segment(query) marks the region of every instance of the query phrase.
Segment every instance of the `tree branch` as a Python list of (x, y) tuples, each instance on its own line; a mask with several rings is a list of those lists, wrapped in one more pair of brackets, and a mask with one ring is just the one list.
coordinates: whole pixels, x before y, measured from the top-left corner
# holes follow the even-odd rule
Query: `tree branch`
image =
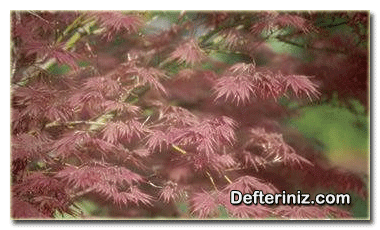
[(339, 53), (343, 54), (347, 54), (346, 50), (342, 50), (327, 48), (319, 48), (311, 46), (310, 46), (307, 44), (301, 44), (291, 41), (279, 36), (276, 36), (275, 38), (280, 41), (287, 44), (302, 48), (312, 50), (322, 51), (327, 52)]
[(78, 125), (82, 124), (93, 125), (106, 125), (106, 123), (103, 123), (91, 121), (75, 121), (63, 122), (59, 122), (56, 121), (49, 123), (44, 127), (47, 128), (61, 126), (65, 126)]

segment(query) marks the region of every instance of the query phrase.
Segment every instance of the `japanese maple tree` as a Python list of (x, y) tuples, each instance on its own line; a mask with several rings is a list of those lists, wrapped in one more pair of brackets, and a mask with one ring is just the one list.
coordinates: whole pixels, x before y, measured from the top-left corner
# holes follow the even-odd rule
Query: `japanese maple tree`
[[(84, 12), (16, 11), (11, 13), (11, 72), (11, 148), (11, 174), (12, 204), (11, 217), (16, 218), (52, 218), (65, 213), (80, 218), (86, 216), (75, 206), (85, 197), (108, 209), (110, 217), (125, 218), (144, 218), (157, 216), (215, 218), (226, 212), (228, 216), (238, 218), (305, 218), (309, 219), (351, 218), (350, 208), (336, 206), (230, 205), (230, 190), (238, 190), (248, 194), (258, 190), (269, 193), (304, 191), (315, 195), (321, 188), (332, 189), (337, 192), (352, 192), (367, 198), (366, 181), (354, 173), (329, 167), (322, 154), (311, 148), (303, 148), (290, 141), (279, 121), (291, 113), (280, 101), (285, 98), (303, 105), (320, 102), (323, 95), (330, 95), (338, 86), (346, 97), (355, 96), (366, 102), (368, 12), (228, 12), (166, 12), (137, 12), (96, 11)], [(305, 64), (293, 57), (273, 52), (268, 44), (271, 38), (312, 52), (318, 61)], [(353, 31), (349, 36), (330, 35), (328, 28), (338, 26), (334, 19), (351, 27)], [(339, 63), (357, 63), (343, 68), (362, 71), (355, 75), (357, 84), (347, 84), (347, 88), (338, 82), (350, 82), (351, 76), (339, 69)], [(332, 71), (326, 66), (322, 75), (320, 65), (330, 57)], [(177, 205), (180, 201), (190, 209), (187, 213), (179, 212)], [(160, 26), (159, 19), (167, 18), (171, 25)], [(324, 74), (337, 70), (337, 76)], [(354, 90), (359, 85), (362, 90)]]

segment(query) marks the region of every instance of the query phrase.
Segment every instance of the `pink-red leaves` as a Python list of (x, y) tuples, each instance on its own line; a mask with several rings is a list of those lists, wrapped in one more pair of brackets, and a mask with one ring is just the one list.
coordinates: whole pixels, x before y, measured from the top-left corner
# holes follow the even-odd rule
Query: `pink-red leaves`
[(225, 74), (219, 79), (217, 81), (214, 88), (217, 94), (215, 100), (223, 97), (228, 100), (237, 104), (243, 103), (243, 104), (251, 100), (255, 93), (256, 89), (253, 79), (255, 72), (255, 68), (254, 64), (238, 63), (229, 68)]
[(120, 114), (125, 114), (125, 113), (129, 115), (138, 115), (141, 111), (139, 107), (134, 105), (123, 102), (115, 101), (111, 100), (107, 100), (102, 103), (102, 106), (106, 112), (111, 112), (115, 111)]
[(170, 56), (170, 60), (177, 60), (179, 64), (180, 63), (185, 63), (188, 65), (194, 66), (194, 64), (198, 64), (202, 62), (206, 57), (206, 55), (202, 49), (200, 48), (196, 39), (189, 39), (189, 40), (185, 42), (180, 45), (172, 52)]
[(103, 139), (107, 141), (108, 142), (113, 143), (115, 144), (119, 142), (123, 139), (129, 142), (131, 141), (133, 137), (141, 137), (141, 136), (144, 132), (144, 130), (142, 124), (135, 119), (132, 119), (125, 122), (120, 121), (114, 122), (109, 122), (104, 126), (103, 133)]
[(48, 150), (48, 146), (51, 144), (51, 140), (45, 135), (40, 133), (35, 133), (34, 135), (26, 133), (21, 133), (12, 137), (12, 160), (21, 159), (33, 159), (33, 157), (39, 156)]
[(214, 153), (223, 145), (230, 144), (235, 140), (234, 131), (236, 124), (232, 119), (225, 117), (220, 117), (222, 118), (206, 119), (192, 126), (176, 131), (177, 135), (172, 141), (180, 145), (191, 145), (195, 144), (198, 152), (206, 154), (206, 155)]
[(347, 219), (351, 218), (351, 217), (350, 213), (344, 210), (331, 206), (323, 206), (319, 207), (311, 206), (280, 206), (275, 209), (275, 214), (283, 218), (296, 219), (305, 219), (309, 220), (314, 219), (328, 219), (332, 218)]
[(224, 145), (232, 145), (235, 140), (235, 135), (234, 130), (237, 126), (237, 123), (232, 119), (226, 116), (206, 118), (202, 120), (200, 120), (193, 114), (182, 108), (170, 106), (163, 109), (161, 111), (159, 119), (162, 123), (156, 128), (150, 130), (149, 132), (147, 144), (150, 149), (155, 149), (159, 148), (161, 150), (162, 146), (166, 146), (172, 144), (185, 147), (196, 151), (196, 153), (200, 153), (208, 155), (216, 152)]
[(88, 90), (83, 91), (81, 90), (72, 95), (69, 99), (68, 102), (72, 107), (77, 108), (90, 108), (91, 110), (95, 110), (99, 109), (100, 105), (105, 99), (101, 92), (98, 91)]
[(104, 95), (108, 97), (113, 97), (119, 94), (121, 89), (120, 83), (108, 77), (92, 77), (85, 82), (84, 85), (83, 89), (91, 91), (98, 91), (102, 93)]
[(253, 166), (257, 172), (261, 168), (265, 168), (265, 166), (268, 162), (269, 163), (267, 159), (263, 157), (252, 153), (246, 150), (242, 150), (241, 153), (238, 154), (240, 160), (241, 160), (244, 167), (249, 167)]
[(308, 96), (310, 100), (314, 97), (318, 98), (319, 94), (320, 94), (317, 89), (317, 85), (311, 81), (307, 76), (299, 75), (293, 75), (285, 76), (279, 73), (276, 74), (266, 69), (255, 67), (255, 64), (237, 63), (230, 67), (216, 82), (214, 86), (214, 89), (216, 93), (215, 100), (222, 98), (238, 105), (250, 102), (255, 98), (267, 99), (271, 98), (276, 99), (286, 94), (288, 89), (293, 90), (297, 97), (304, 95)]
[(232, 216), (236, 218), (251, 219), (249, 218), (260, 219), (268, 218), (272, 213), (270, 208), (262, 205), (249, 205), (251, 206), (245, 205), (234, 205), (228, 204), (227, 203), (226, 208), (230, 214)]
[(11, 198), (11, 214), (12, 218), (31, 219), (36, 219), (36, 218), (40, 219), (45, 218), (49, 218), (50, 216), (45, 214), (41, 212), (34, 206), (28, 202), (21, 200), (15, 196)]
[(305, 33), (306, 33), (310, 32), (313, 28), (312, 24), (306, 19), (300, 16), (296, 15), (286, 14), (282, 14), (284, 15), (280, 15), (275, 18), (275, 24), (277, 24), (281, 27), (291, 27), (296, 28), (296, 29)]
[(189, 111), (183, 108), (176, 106), (167, 106), (161, 109), (160, 110), (159, 119), (166, 124), (170, 124), (175, 127), (178, 126), (182, 127), (183, 126), (190, 126), (199, 122), (199, 121), (198, 117), (197, 117)]
[(278, 189), (274, 187), (271, 183), (267, 182), (264, 181), (252, 176), (242, 176), (237, 179), (227, 186), (224, 190), (229, 193), (232, 190), (237, 190), (243, 193), (252, 193), (256, 190), (262, 190), (264, 194), (269, 193), (273, 194), (278, 193)]
[(160, 130), (151, 130), (147, 137), (147, 142), (146, 144), (149, 149), (153, 150), (157, 149), (160, 151), (162, 150), (162, 146), (167, 146), (169, 143), (168, 137), (167, 137), (166, 133)]
[[(222, 151), (224, 147), (232, 146), (235, 142), (235, 129), (238, 125), (233, 119), (224, 116), (208, 118), (200, 121), (196, 119), (192, 114), (185, 110), (178, 110), (175, 109), (169, 113), (163, 114), (161, 119), (167, 127), (165, 126), (149, 130), (150, 133), (147, 137), (147, 145), (149, 149), (161, 151), (166, 150), (170, 147), (178, 156), (178, 160), (183, 156), (189, 160), (185, 163), (195, 169), (204, 171), (208, 169), (221, 173), (224, 169), (233, 167), (236, 163), (234, 158)], [(182, 114), (185, 116), (178, 117), (174, 114)], [(173, 118), (168, 120), (165, 114)]]
[(204, 153), (196, 153), (192, 155), (187, 158), (192, 160), (191, 161), (187, 163), (190, 164), (196, 171), (199, 170), (204, 172), (213, 171), (211, 172), (216, 172), (220, 175), (223, 175), (225, 169), (232, 168), (237, 165), (235, 161), (230, 155), (226, 154), (211, 153), (207, 155)]
[(234, 28), (233, 29), (229, 29), (222, 32), (222, 35), (224, 39), (224, 43), (226, 43), (228, 49), (229, 48), (238, 48), (244, 46), (248, 42), (247, 39), (247, 35), (242, 33), (241, 31)]
[(143, 22), (142, 18), (137, 15), (128, 14), (124, 14), (120, 12), (114, 11), (110, 12), (110, 11), (106, 12), (97, 12), (89, 15), (94, 15), (100, 23), (101, 26), (106, 28), (107, 30), (107, 38), (110, 39), (117, 33), (121, 33), (124, 32), (129, 33), (133, 33), (137, 32), (140, 27), (141, 27)]
[(76, 131), (72, 132), (69, 132), (64, 135), (61, 139), (55, 141), (53, 145), (52, 144), (53, 155), (65, 158), (69, 157), (73, 155), (78, 156), (79, 152), (80, 152), (80, 148), (86, 140), (90, 139), (90, 137), (88, 133), (84, 131)]
[(125, 75), (135, 79), (136, 85), (140, 86), (142, 85), (146, 85), (146, 84), (163, 93), (166, 94), (166, 90), (165, 89), (159, 81), (159, 79), (163, 78), (167, 75), (161, 70), (156, 68), (151, 67), (147, 68), (143, 67), (132, 66), (126, 70)]
[(44, 117), (52, 121), (66, 121), (72, 116), (72, 112), (70, 108), (65, 101), (65, 97), (60, 97), (60, 92), (53, 88), (42, 84), (37, 83), (34, 86), (17, 88), (13, 93), (13, 101), (14, 105), (23, 108), (21, 113), (17, 115), (23, 118), (29, 118), (36, 121), (42, 121)]
[(66, 64), (70, 66), (71, 68), (76, 70), (77, 69), (79, 68), (76, 62), (79, 58), (80, 56), (79, 55), (69, 51), (66, 49), (65, 48), (63, 44), (59, 44), (61, 45), (52, 46), (54, 47), (50, 48), (49, 52), (47, 55), (51, 57), (56, 59), (58, 63), (62, 64)]
[(160, 194), (159, 199), (163, 200), (165, 203), (169, 203), (170, 201), (174, 201), (179, 198), (181, 194), (181, 190), (179, 189), (177, 184), (173, 182), (169, 181), (170, 182), (166, 183), (164, 187), (160, 190)]
[(215, 100), (223, 97), (228, 100), (237, 104), (243, 103), (243, 104), (251, 100), (255, 91), (255, 86), (248, 76), (224, 76), (217, 80), (216, 84), (214, 86), (214, 90), (216, 91), (216, 95)]
[(53, 177), (46, 176), (41, 173), (37, 172), (31, 174), (20, 183), (11, 187), (14, 195), (16, 195), (19, 199), (23, 199), (33, 206), (44, 216), (52, 217), (55, 211), (64, 212), (69, 212), (68, 207), (70, 203), (70, 199), (66, 192), (65, 184)]
[(289, 75), (285, 77), (286, 87), (286, 88), (290, 88), (294, 92), (297, 97), (299, 97), (303, 94), (307, 96), (312, 101), (312, 97), (319, 98), (320, 94), (320, 93), (317, 89), (318, 86), (309, 79), (309, 77), (302, 75)]
[[(146, 205), (151, 203), (151, 197), (136, 187), (136, 185), (143, 181), (143, 178), (139, 175), (123, 167), (99, 165), (85, 166), (79, 168), (69, 167), (59, 172), (56, 176), (58, 178), (62, 178), (72, 189), (82, 191), (94, 192), (100, 194), (109, 199), (113, 200), (114, 203), (120, 205), (126, 205), (129, 203), (137, 204), (142, 203)], [(127, 187), (124, 189), (120, 188)]]
[(192, 213), (201, 218), (209, 218), (218, 217), (219, 212), (220, 208), (225, 208), (230, 216), (238, 218), (260, 218), (262, 219), (268, 217), (272, 214), (272, 208), (262, 205), (233, 205), (229, 202), (230, 200), (230, 196), (229, 192), (223, 191), (217, 191), (209, 192), (204, 191), (193, 194), (190, 199)]
[(296, 219), (318, 219), (327, 218), (323, 209), (315, 206), (279, 206), (275, 211), (276, 215), (277, 215), (283, 218)]
[(261, 153), (263, 158), (267, 161), (272, 163), (281, 162), (285, 164), (296, 165), (302, 166), (304, 164), (313, 165), (310, 161), (303, 157), (297, 154), (293, 148), (284, 141), (282, 134), (276, 133), (270, 133), (265, 131), (265, 129), (250, 129), (250, 140), (246, 144), (246, 148), (250, 147), (255, 146), (261, 149)]
[(215, 217), (218, 211), (217, 209), (218, 207), (217, 198), (215, 194), (211, 194), (205, 191), (194, 194), (190, 199), (192, 212), (201, 218), (211, 217)]
[(313, 24), (303, 17), (293, 14), (285, 13), (271, 12), (266, 13), (262, 13), (260, 20), (252, 25), (250, 31), (255, 34), (258, 34), (264, 31), (267, 32), (272, 32), (277, 29), (283, 29), (281, 28), (291, 27), (297, 30), (302, 32), (307, 33), (314, 29)]
[(84, 166), (80, 168), (68, 167), (57, 174), (56, 177), (61, 178), (74, 188), (83, 189), (91, 188), (98, 189), (94, 186), (102, 185), (107, 186), (108, 182), (112, 184), (117, 184), (122, 185), (125, 183), (128, 185), (132, 185), (140, 182), (143, 180), (141, 176), (123, 167), (111, 166), (105, 166), (100, 164), (93, 166)]
[(68, 65), (75, 70), (78, 69), (77, 61), (80, 57), (81, 56), (77, 54), (66, 49), (64, 43), (54, 44), (50, 44), (45, 41), (32, 41), (26, 43), (24, 49), (27, 55), (35, 53), (37, 53), (41, 59), (45, 61), (46, 60), (50, 58), (55, 58), (58, 63), (62, 64), (66, 64)]

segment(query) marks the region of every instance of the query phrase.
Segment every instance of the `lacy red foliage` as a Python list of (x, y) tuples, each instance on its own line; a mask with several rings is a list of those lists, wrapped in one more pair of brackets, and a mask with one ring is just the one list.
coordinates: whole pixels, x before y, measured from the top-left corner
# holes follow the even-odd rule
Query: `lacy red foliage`
[(169, 203), (170, 201), (174, 201), (178, 200), (181, 196), (181, 192), (183, 192), (178, 188), (178, 184), (177, 184), (170, 181), (161, 189), (159, 199), (162, 199), (164, 202)]
[(260, 14), (260, 18), (258, 22), (253, 24), (251, 27), (251, 32), (256, 33), (262, 33), (260, 32), (265, 31), (269, 32), (274, 31), (280, 27), (280, 28), (287, 27), (291, 27), (298, 30), (303, 32), (306, 33), (310, 32), (313, 28), (313, 24), (307, 19), (299, 15), (295, 14), (287, 14), (289, 13), (284, 14), (276, 12), (266, 12)]
[(203, 191), (204, 192), (197, 193), (193, 195), (190, 201), (192, 204), (192, 212), (201, 218), (211, 217), (213, 216), (217, 216), (218, 212), (217, 210), (218, 206), (217, 200), (215, 196), (215, 194), (211, 194), (207, 192)]
[[(60, 181), (54, 178), (45, 175), (39, 172), (36, 172), (26, 177), (20, 182), (12, 187), (12, 192), (16, 201), (13, 202), (13, 205), (18, 205), (24, 200), (30, 204), (26, 207), (30, 207), (33, 210), (37, 210), (41, 213), (34, 217), (52, 217), (55, 211), (63, 213), (70, 213), (68, 205), (70, 204), (71, 200), (67, 192), (67, 189), (64, 184)], [(16, 209), (14, 212), (18, 212)], [(24, 215), (21, 211), (21, 215)]]
[[(281, 101), (294, 100), (303, 105), (314, 102), (323, 103), (324, 96), (338, 89), (340, 94), (364, 99), (367, 94), (367, 50), (362, 48), (368, 38), (361, 33), (368, 27), (368, 13), (343, 14), (331, 13), (332, 17), (341, 20), (354, 31), (352, 36), (330, 34), (328, 28), (338, 26), (329, 20), (329, 14), (324, 12), (183, 12), (170, 14), (170, 26), (162, 28), (156, 24), (167, 19), (159, 12), (49, 12), (26, 11), (11, 13), (11, 55), (12, 78), (11, 82), (12, 218), (21, 219), (55, 218), (59, 214), (78, 216), (77, 206), (84, 200), (91, 200), (111, 216), (140, 218), (163, 216), (213, 218), (225, 213), (233, 218), (346, 219), (352, 216), (350, 208), (329, 206), (230, 205), (230, 190), (239, 190), (246, 194), (260, 189), (265, 193), (276, 193), (285, 189), (294, 190), (300, 186), (310, 193), (332, 189), (337, 192), (358, 194), (367, 199), (366, 180), (353, 173), (330, 168), (321, 153), (311, 147), (303, 148), (291, 140), (281, 125), (285, 116), (293, 115)], [(270, 38), (301, 48), (316, 57), (308, 63), (286, 54), (277, 54), (268, 46)], [(178, 202), (189, 206), (188, 212), (179, 214)], [(353, 77), (351, 81), (341, 80)]]
[(180, 63), (184, 62), (185, 63), (189, 65), (192, 65), (201, 63), (206, 57), (202, 50), (197, 43), (196, 39), (191, 39), (181, 44), (171, 53), (170, 58), (172, 60), (176, 60)]
[(262, 69), (256, 68), (254, 64), (239, 63), (232, 66), (223, 77), (217, 80), (217, 82), (214, 87), (217, 94), (216, 99), (223, 97), (239, 105), (239, 103), (246, 103), (253, 98), (259, 98), (266, 99), (271, 98), (276, 99), (286, 93), (288, 89), (292, 90), (298, 98), (303, 95), (307, 95), (310, 99), (314, 98), (318, 98), (320, 94), (317, 89), (317, 85), (311, 81), (307, 76), (297, 75), (291, 75), (285, 76), (279, 73), (277, 74), (271, 72), (266, 69)]
[(305, 219), (309, 220), (316, 219), (328, 219), (339, 218), (348, 219), (352, 218), (351, 214), (348, 212), (341, 209), (334, 207), (326, 206), (320, 207), (322, 208), (317, 207), (307, 206), (302, 207), (294, 206), (278, 206), (280, 207), (276, 208), (275, 213), (283, 218), (292, 219)]
[[(282, 134), (274, 133), (268, 133), (263, 129), (250, 129), (250, 140), (245, 143), (244, 148), (248, 150), (253, 149), (261, 151), (259, 153), (264, 161), (265, 163), (269, 163), (282, 162), (285, 164), (297, 164), (302, 166), (302, 164), (307, 164), (312, 165), (312, 163), (306, 159), (301, 156), (297, 155), (294, 149), (286, 143), (283, 139)], [(249, 161), (254, 162), (254, 159)], [(257, 154), (258, 152), (254, 152)]]
[(127, 15), (120, 12), (115, 11), (113, 12), (98, 12), (94, 13), (90, 12), (89, 14), (90, 18), (92, 16), (97, 20), (100, 22), (100, 26), (105, 27), (107, 31), (105, 34), (109, 41), (115, 34), (120, 33), (126, 32), (127, 33), (133, 33), (137, 32), (140, 27), (142, 26), (143, 22), (141, 18), (137, 15), (129, 14)]
[(115, 144), (119, 142), (123, 139), (125, 139), (130, 142), (135, 135), (138, 138), (140, 138), (144, 132), (143, 127), (141, 123), (134, 119), (130, 120), (125, 122), (125, 123), (120, 121), (116, 122), (110, 122), (106, 124), (103, 130), (103, 139), (107, 141)]

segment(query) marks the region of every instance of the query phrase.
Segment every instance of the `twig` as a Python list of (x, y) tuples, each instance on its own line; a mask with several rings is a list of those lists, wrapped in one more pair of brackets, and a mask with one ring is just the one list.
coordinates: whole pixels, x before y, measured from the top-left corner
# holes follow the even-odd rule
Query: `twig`
[(179, 152), (185, 155), (186, 153), (187, 155), (187, 152), (178, 146), (173, 144), (172, 145), (173, 149), (174, 149)]
[(49, 123), (46, 125), (45, 124), (45, 128), (48, 128), (53, 127), (66, 125), (66, 126), (82, 124), (95, 125), (104, 125), (107, 123), (103, 123), (91, 121), (77, 121), (63, 122), (59, 122), (56, 121)]
[(43, 18), (39, 15), (35, 13), (35, 12), (30, 10), (29, 12), (28, 10), (29, 13), (38, 18), (49, 24), (51, 24), (49, 21)]
[(334, 24), (322, 25), (318, 27), (326, 28), (330, 28), (338, 26), (347, 24), (349, 22), (345, 21), (343, 22), (342, 22)]
[(244, 170), (249, 169), (247, 168), (230, 168), (223, 171), (231, 171)]
[(215, 190), (218, 191), (216, 184), (215, 184), (214, 180), (211, 175), (207, 170), (206, 173), (210, 180)]
[(340, 50), (328, 48), (319, 48), (307, 45), (308, 44), (300, 44), (283, 38), (279, 36), (276, 37), (276, 39), (284, 43), (288, 44), (302, 48), (306, 49), (322, 51), (326, 52), (330, 52), (337, 53), (346, 54), (345, 50)]
[(156, 188), (158, 188), (162, 189), (164, 187), (156, 185), (150, 181), (147, 182), (147, 183), (152, 186)]
[(228, 176), (226, 175), (224, 175), (224, 177), (231, 185), (232, 183), (232, 182)]

